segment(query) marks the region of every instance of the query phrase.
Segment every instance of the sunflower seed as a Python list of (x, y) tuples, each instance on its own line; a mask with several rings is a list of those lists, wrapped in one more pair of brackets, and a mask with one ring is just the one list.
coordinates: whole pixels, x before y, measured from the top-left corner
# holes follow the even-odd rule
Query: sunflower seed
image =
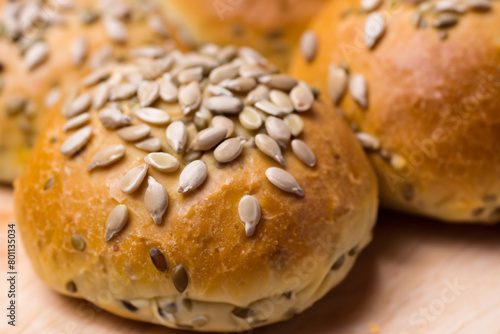
[(135, 58), (140, 58), (142, 57), (147, 58), (151, 58), (153, 59), (163, 57), (167, 54), (164, 48), (151, 45), (147, 46), (145, 46), (131, 50), (130, 55)]
[(207, 176), (207, 168), (205, 163), (201, 160), (195, 160), (187, 165), (182, 171), (180, 175), (179, 187), (178, 192), (181, 193), (186, 193), (195, 189), (199, 187), (205, 180)]
[(467, 8), (463, 5), (455, 1), (449, 0), (439, 0), (441, 1), (437, 1), (434, 5), (434, 11), (437, 12), (453, 12), (461, 14), (466, 12)]
[(57, 87), (53, 87), (47, 94), (45, 98), (44, 105), (46, 108), (50, 108), (54, 106), (59, 100), (61, 97), (61, 90)]
[(109, 78), (111, 74), (110, 70), (106, 68), (102, 69), (99, 69), (94, 71), (85, 77), (82, 81), (82, 86), (87, 87), (92, 86), (100, 82)]
[(148, 179), (148, 186), (144, 198), (145, 206), (152, 218), (156, 225), (160, 225), (163, 219), (163, 216), (168, 206), (168, 195), (166, 190), (163, 185), (157, 182), (153, 177), (149, 176)]
[(163, 101), (168, 103), (177, 101), (178, 94), (178, 90), (171, 80), (171, 78), (169, 77), (164, 76), (162, 82), (160, 86), (160, 97)]
[(479, 11), (484, 10), (490, 10), (492, 7), (492, 1), (488, 0), (465, 0), (465, 2), (469, 8)]
[(82, 236), (78, 235), (73, 235), (71, 238), (71, 243), (74, 249), (78, 250), (79, 251), (84, 251), (86, 247), (86, 244), (85, 240)]
[(453, 26), (457, 24), (459, 19), (457, 15), (449, 13), (443, 13), (438, 16), (432, 23), (433, 27), (438, 28), (448, 28)]
[(287, 192), (293, 193), (299, 196), (304, 196), (304, 192), (297, 182), (293, 176), (284, 170), (280, 168), (274, 167), (270, 167), (265, 171), (266, 176), (271, 183), (280, 189)]
[(405, 158), (398, 154), (392, 154), (390, 158), (390, 163), (393, 168), (399, 171), (403, 170), (407, 165), (407, 162)]
[(258, 85), (257, 87), (250, 92), (248, 94), (246, 98), (247, 103), (252, 105), (259, 101), (264, 100), (269, 98), (269, 95), (270, 91), (268, 87), (264, 85)]
[(295, 155), (305, 164), (310, 167), (314, 167), (316, 163), (316, 158), (313, 152), (306, 143), (301, 140), (298, 139), (294, 139), (291, 144), (292, 149)]
[(89, 45), (87, 40), (84, 36), (80, 36), (73, 41), (70, 47), (70, 53), (72, 61), (75, 66), (81, 66), (87, 56), (89, 48)]
[(168, 263), (165, 257), (161, 251), (159, 249), (155, 248), (151, 248), (149, 253), (151, 258), (154, 265), (159, 271), (166, 272), (168, 271)]
[(315, 99), (313, 94), (309, 88), (300, 82), (296, 87), (294, 87), (290, 93), (290, 98), (293, 104), (294, 109), (299, 112), (307, 111), (311, 108)]
[(93, 109), (97, 109), (102, 108), (107, 101), (108, 101), (110, 94), (110, 89), (108, 85), (104, 83), (102, 84), (101, 84), (95, 89), (93, 98), (92, 107)]
[(219, 83), (219, 85), (232, 91), (240, 93), (244, 93), (248, 92), (256, 87), (257, 83), (254, 78), (248, 78), (240, 77), (235, 79), (229, 80), (223, 80), (223, 81)]
[(142, 139), (143, 139), (149, 135), (151, 131), (151, 129), (148, 125), (144, 124), (137, 124), (139, 125), (134, 125), (123, 128), (117, 131), (118, 136), (124, 140), (127, 141), (132, 142), (136, 142)]
[(211, 149), (223, 140), (226, 136), (227, 132), (226, 128), (215, 127), (213, 128), (208, 128), (201, 131), (196, 135), (192, 141), (189, 146), (188, 151), (206, 151)]
[(125, 146), (120, 144), (116, 145), (112, 145), (108, 146), (102, 148), (94, 154), (90, 163), (87, 170), (90, 171), (97, 167), (103, 167), (108, 166), (115, 163), (120, 160), (124, 157), (126, 151)]
[(199, 53), (213, 57), (216, 57), (217, 55), (220, 51), (221, 50), (220, 47), (214, 44), (210, 43), (206, 44), (205, 44), (198, 49)]
[(235, 46), (231, 45), (227, 45), (220, 50), (217, 56), (217, 60), (223, 63), (228, 62), (234, 58), (235, 58), (238, 52), (238, 50)]
[(155, 16), (150, 16), (148, 19), (148, 24), (151, 29), (162, 38), (166, 38), (170, 36), (170, 34), (169, 30), (163, 21), (158, 15), (153, 15)]
[(259, 223), (261, 216), (261, 210), (260, 205), (258, 201), (254, 196), (246, 195), (240, 200), (238, 209), (240, 218), (243, 222), (245, 226), (245, 232), (248, 237), (252, 236), (258, 223)]
[(160, 89), (159, 84), (155, 81), (143, 81), (139, 86), (137, 92), (140, 107), (147, 107), (154, 103), (159, 96), (159, 93)]
[(281, 116), (282, 112), (280, 108), (276, 105), (270, 101), (266, 99), (259, 101), (255, 103), (255, 107), (261, 110), (270, 115), (277, 116)]
[(66, 117), (71, 118), (82, 113), (86, 111), (90, 108), (92, 102), (92, 98), (91, 94), (86, 92), (82, 94), (73, 101), (69, 107), (66, 113)]
[(149, 107), (147, 108), (141, 108), (137, 109), (134, 113), (139, 119), (147, 123), (149, 123), (155, 125), (164, 125), (170, 122), (170, 117), (168, 113), (160, 109)]
[(199, 66), (197, 67), (189, 68), (181, 71), (177, 76), (177, 79), (180, 84), (187, 84), (191, 82), (192, 81), (201, 81), (203, 77), (203, 68)]
[(206, 89), (208, 92), (214, 96), (233, 96), (233, 93), (229, 90), (220, 86), (216, 85), (209, 85)]
[(209, 319), (205, 316), (203, 315), (199, 315), (192, 318), (191, 319), (191, 323), (195, 326), (197, 327), (201, 327), (207, 324), (208, 320)]
[(219, 145), (214, 151), (214, 156), (217, 161), (221, 163), (227, 163), (233, 161), (239, 157), (242, 151), (246, 139), (239, 137), (236, 138), (231, 138), (226, 140)]
[(281, 150), (278, 144), (274, 139), (267, 135), (263, 134), (257, 134), (255, 137), (255, 143), (258, 148), (265, 154), (284, 166), (286, 165), (285, 161), (282, 155)]
[(173, 156), (167, 153), (160, 152), (156, 153), (151, 153), (147, 155), (144, 159), (146, 163), (147, 163), (156, 169), (163, 172), (173, 172), (177, 170), (179, 166), (179, 161)]
[(110, 100), (113, 101), (122, 100), (130, 98), (136, 94), (138, 88), (136, 84), (128, 83), (123, 83), (125, 84), (120, 84), (120, 85), (111, 89), (110, 94)]
[(183, 265), (181, 264), (177, 266), (176, 266), (172, 272), (172, 277), (173, 283), (176, 289), (181, 293), (185, 291), (187, 287), (188, 283), (188, 276), (186, 271)]
[(374, 10), (380, 6), (382, 2), (382, 0), (362, 0), (361, 3), (361, 8), (365, 11), (369, 12)]
[(164, 73), (169, 70), (173, 63), (173, 58), (168, 56), (146, 63), (141, 69), (141, 73), (142, 77), (146, 80), (153, 80), (157, 78)]
[(328, 73), (327, 86), (328, 94), (332, 102), (336, 105), (338, 105), (343, 96), (344, 96), (348, 81), (347, 72), (341, 67), (337, 67), (334, 63), (329, 65)]
[(356, 132), (356, 136), (363, 148), (370, 150), (379, 150), (380, 148), (380, 143), (378, 139), (372, 135), (365, 133), (361, 132), (358, 132), (357, 134)]
[(106, 108), (99, 111), (98, 115), (99, 119), (105, 128), (110, 129), (116, 129), (130, 124), (132, 120), (131, 117), (122, 114), (118, 109), (114, 108)]
[(155, 152), (160, 151), (161, 147), (161, 142), (159, 138), (155, 137), (151, 137), (151, 138), (146, 139), (135, 144), (135, 147), (148, 152)]
[(120, 189), (126, 194), (132, 193), (138, 189), (141, 185), (147, 173), (149, 164), (143, 164), (129, 170), (120, 180)]
[(282, 90), (287, 92), (297, 85), (297, 80), (285, 74), (271, 74), (273, 75), (268, 75), (260, 77), (259, 80), (260, 83), (266, 84), (269, 88)]
[(78, 128), (89, 122), (90, 118), (90, 114), (87, 112), (85, 112), (68, 120), (64, 125), (63, 127), (63, 131), (67, 131)]
[(186, 115), (198, 108), (200, 105), (202, 97), (199, 82), (194, 81), (186, 85), (181, 87), (178, 95), (179, 103), (183, 111), (184, 115)]
[(374, 12), (369, 15), (366, 21), (364, 29), (365, 43), (368, 48), (373, 48), (377, 42), (381, 37), (386, 29), (386, 25), (385, 20), (382, 14), (377, 12)]
[(9, 99), (9, 100), (6, 107), (6, 112), (8, 116), (12, 116), (17, 114), (25, 110), (28, 103), (27, 99), (23, 97), (17, 96)]
[(29, 48), (24, 55), (24, 62), (25, 66), (28, 70), (32, 70), (36, 67), (42, 63), (47, 59), (49, 51), (48, 45), (44, 41), (39, 41), (29, 47)]
[(262, 118), (259, 113), (256, 109), (252, 107), (246, 106), (243, 110), (238, 116), (240, 122), (243, 127), (249, 130), (255, 130), (261, 127), (262, 123)]
[(111, 16), (106, 16), (103, 21), (105, 30), (108, 37), (113, 41), (117, 43), (126, 43), (128, 35), (127, 29), (124, 23)]
[(299, 42), (299, 46), (302, 54), (306, 60), (307, 62), (311, 62), (315, 57), (317, 52), (318, 43), (316, 34), (312, 31), (311, 30), (307, 30), (302, 34)]
[(268, 116), (265, 121), (265, 126), (266, 130), (270, 137), (272, 137), (282, 148), (286, 148), (291, 137), (291, 133), (289, 129), (282, 119), (272, 116)]
[(108, 216), (106, 223), (105, 237), (105, 241), (107, 242), (110, 240), (119, 232), (124, 228), (128, 221), (128, 210), (127, 206), (123, 204), (119, 204), (114, 208)]
[(242, 111), (244, 106), (242, 101), (239, 98), (226, 96), (215, 96), (209, 98), (205, 100), (204, 106), (208, 109), (216, 113), (236, 114)]
[(61, 146), (60, 150), (61, 154), (67, 156), (71, 156), (75, 154), (87, 144), (90, 139), (92, 132), (93, 128), (89, 125), (84, 127), (77, 131), (67, 138)]
[(350, 76), (349, 83), (349, 91), (354, 100), (358, 103), (358, 105), (364, 109), (368, 108), (367, 91), (367, 86), (366, 81), (363, 75), (359, 74), (354, 74)]
[(290, 130), (291, 134), (296, 137), (297, 136), (301, 134), (303, 130), (304, 124), (301, 117), (298, 115), (294, 113), (291, 114), (286, 116), (285, 116), (283, 120)]
[(211, 126), (215, 128), (220, 127), (218, 128), (223, 128), (227, 130), (226, 138), (231, 137), (234, 131), (234, 122), (230, 119), (224, 116), (219, 115), (214, 117), (211, 120)]
[(168, 142), (176, 154), (180, 154), (183, 152), (187, 139), (187, 129), (183, 122), (179, 121), (175, 121), (168, 126), (166, 130), (166, 137)]
[(239, 69), (239, 74), (241, 77), (256, 78), (269, 74), (269, 70), (260, 66), (256, 65), (242, 65)]
[(276, 90), (272, 89), (269, 96), (272, 103), (274, 103), (280, 110), (280, 114), (288, 114), (292, 112), (293, 112), (294, 108), (293, 102), (288, 94), (280, 90)]
[(244, 62), (250, 65), (258, 65), (267, 66), (268, 62), (266, 58), (261, 55), (260, 53), (253, 49), (249, 47), (240, 47), (239, 51), (238, 52), (239, 57), (243, 59)]
[(196, 127), (196, 129), (200, 130), (204, 129), (209, 126), (208, 125), (212, 117), (212, 113), (207, 109), (205, 107), (201, 107), (200, 110), (195, 113), (194, 119), (194, 123)]

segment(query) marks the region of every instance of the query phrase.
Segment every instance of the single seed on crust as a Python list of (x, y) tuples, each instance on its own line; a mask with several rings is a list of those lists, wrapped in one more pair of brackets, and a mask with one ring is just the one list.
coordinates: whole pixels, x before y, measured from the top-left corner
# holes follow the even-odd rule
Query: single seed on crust
[(157, 182), (153, 177), (149, 176), (148, 179), (148, 186), (144, 198), (145, 206), (152, 218), (156, 225), (160, 225), (163, 219), (163, 216), (168, 206), (168, 195), (166, 190), (163, 185)]
[(117, 145), (112, 145), (104, 147), (95, 153), (87, 169), (88, 171), (92, 171), (95, 167), (103, 167), (108, 166), (120, 160), (124, 157), (126, 150), (124, 145), (119, 144)]
[(207, 168), (205, 163), (201, 160), (195, 160), (187, 165), (182, 171), (180, 177), (178, 193), (186, 193), (195, 189), (199, 187), (205, 180), (207, 176)]
[(350, 93), (353, 98), (358, 104), (358, 105), (364, 109), (368, 108), (367, 88), (367, 84), (365, 79), (363, 75), (359, 74), (352, 74), (349, 80), (349, 89)]
[(257, 134), (255, 138), (255, 143), (259, 150), (279, 163), (283, 166), (285, 166), (285, 161), (282, 155), (281, 150), (277, 142), (272, 138), (267, 135), (263, 134)]
[(308, 111), (312, 106), (314, 102), (314, 96), (310, 89), (305, 85), (301, 83), (294, 87), (290, 93), (290, 98), (293, 104), (294, 109), (298, 112)]
[(166, 130), (166, 137), (168, 142), (176, 154), (181, 154), (184, 150), (185, 145), (187, 140), (187, 129), (182, 121), (175, 121), (168, 126)]
[(124, 140), (127, 141), (131, 142), (135, 142), (140, 140), (146, 137), (150, 134), (151, 130), (151, 129), (148, 125), (144, 124), (139, 124), (137, 125), (129, 126), (121, 129), (117, 131), (118, 136)]
[(293, 136), (297, 136), (301, 134), (303, 130), (304, 125), (303, 121), (301, 117), (295, 113), (293, 113), (286, 116), (285, 116), (283, 120), (290, 130), (290, 131)]
[(147, 163), (157, 170), (164, 172), (173, 172), (177, 170), (179, 166), (179, 161), (175, 157), (170, 154), (162, 152), (155, 152), (147, 155), (144, 159), (146, 163)]
[(131, 117), (125, 115), (121, 113), (119, 109), (113, 108), (105, 108), (100, 110), (98, 114), (99, 119), (105, 128), (110, 129), (116, 129), (130, 124), (132, 120)]
[(177, 266), (176, 266), (172, 272), (172, 277), (173, 283), (176, 289), (181, 293), (185, 291), (188, 285), (188, 276), (186, 271), (183, 265), (181, 264)]
[(306, 143), (301, 140), (297, 139), (294, 139), (291, 144), (292, 149), (295, 155), (305, 164), (310, 167), (314, 167), (316, 163), (316, 158), (313, 152)]
[(72, 156), (86, 145), (91, 138), (93, 127), (89, 125), (84, 127), (77, 131), (67, 138), (61, 146), (60, 152), (66, 156)]
[(315, 58), (317, 51), (318, 43), (316, 33), (310, 30), (306, 30), (301, 36), (299, 44), (302, 55), (303, 55), (307, 62), (311, 62)]
[(150, 249), (150, 256), (152, 261), (154, 265), (159, 271), (166, 272), (168, 271), (168, 263), (163, 253), (158, 249), (154, 247)]
[(80, 235), (73, 235), (71, 238), (71, 242), (74, 249), (81, 251), (84, 251), (86, 247), (86, 243), (84, 238)]
[(127, 206), (123, 204), (119, 204), (114, 208), (108, 216), (106, 223), (105, 230), (105, 241), (107, 242), (110, 240), (119, 232), (124, 228), (128, 221), (128, 210)]
[(243, 149), (243, 146), (246, 140), (240, 136), (235, 138), (231, 138), (226, 140), (219, 145), (214, 151), (214, 156), (217, 161), (221, 163), (227, 163), (233, 161), (239, 157)]
[(259, 223), (261, 216), (261, 210), (260, 205), (258, 201), (254, 196), (246, 195), (240, 200), (238, 209), (240, 218), (245, 226), (245, 230), (247, 237), (252, 236), (258, 223)]
[(138, 108), (134, 113), (138, 118), (144, 122), (155, 125), (164, 125), (170, 123), (170, 115), (166, 111), (159, 109), (151, 107)]
[(282, 148), (286, 148), (289, 142), (291, 137), (291, 133), (288, 127), (285, 122), (281, 119), (273, 116), (268, 116), (265, 121), (265, 126), (266, 130), (270, 137), (272, 137)]
[(337, 67), (335, 64), (330, 64), (328, 71), (327, 87), (328, 95), (333, 103), (337, 106), (344, 95), (347, 86), (348, 80), (347, 74), (346, 70), (341, 67)]
[(383, 34), (386, 28), (386, 23), (384, 18), (382, 14), (377, 12), (374, 12), (369, 15), (366, 21), (364, 29), (365, 41), (366, 46), (370, 49), (374, 47), (377, 42)]
[(201, 131), (195, 136), (193, 140), (189, 146), (188, 151), (207, 151), (213, 148), (225, 138), (227, 133), (227, 129), (219, 127), (215, 127), (213, 128), (208, 128)]
[(223, 128), (227, 130), (226, 138), (230, 137), (233, 134), (234, 130), (234, 123), (230, 118), (220, 115), (213, 117), (210, 122), (212, 127), (216, 127)]
[(159, 96), (160, 88), (159, 84), (155, 81), (143, 81), (138, 88), (137, 95), (139, 102), (140, 107), (144, 108), (149, 106), (155, 102)]
[(248, 130), (255, 130), (261, 127), (262, 125), (262, 118), (259, 113), (255, 108), (249, 106), (245, 106), (243, 110), (238, 116), (240, 122), (242, 126)]
[(64, 132), (78, 128), (89, 122), (90, 118), (90, 113), (86, 112), (69, 119), (65, 124), (64, 123), (63, 130)]
[(92, 97), (90, 93), (83, 93), (72, 102), (69, 107), (66, 113), (66, 117), (71, 118), (86, 111), (90, 108), (92, 101)]
[(138, 189), (141, 185), (147, 173), (149, 164), (143, 164), (129, 170), (120, 180), (120, 188), (124, 193), (128, 194), (132, 193)]
[(155, 137), (151, 137), (141, 141), (135, 144), (135, 147), (147, 152), (157, 152), (161, 150), (161, 141), (159, 138)]
[(202, 97), (199, 83), (197, 81), (193, 81), (187, 85), (180, 87), (178, 97), (180, 106), (183, 111), (184, 115), (186, 115), (198, 108), (201, 102)]
[(242, 111), (244, 106), (242, 101), (238, 98), (229, 96), (214, 96), (205, 100), (204, 106), (211, 111), (217, 113), (236, 114)]
[(265, 173), (269, 181), (278, 188), (284, 191), (288, 192), (293, 193), (299, 196), (304, 196), (304, 192), (297, 182), (293, 176), (284, 170), (280, 168), (274, 167), (269, 167)]
[(24, 62), (25, 66), (28, 70), (32, 70), (42, 63), (46, 60), (48, 56), (49, 50), (47, 43), (42, 41), (38, 42), (29, 47), (29, 48), (24, 55)]

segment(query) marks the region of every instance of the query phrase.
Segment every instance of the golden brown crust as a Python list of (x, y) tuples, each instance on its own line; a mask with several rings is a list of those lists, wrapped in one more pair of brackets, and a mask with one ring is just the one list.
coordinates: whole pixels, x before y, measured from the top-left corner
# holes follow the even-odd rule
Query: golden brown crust
[(263, 0), (241, 1), (221, 1), (187, 0), (183, 1), (167, 0), (165, 4), (166, 12), (172, 20), (177, 20), (180, 27), (184, 27), (187, 33), (199, 44), (212, 43), (223, 45), (233, 44), (239, 46), (250, 46), (259, 51), (282, 69), (287, 67), (291, 53), (298, 42), (301, 34), (311, 20), (321, 9), (326, 0)]
[(328, 65), (346, 63), (350, 72), (364, 75), (368, 85), (368, 108), (364, 111), (347, 92), (340, 105), (349, 121), (355, 123), (357, 128), (378, 138), (382, 148), (390, 154), (396, 154), (398, 161), (389, 162), (383, 151), (369, 154), (380, 179), (382, 205), (448, 221), (493, 222), (499, 221), (500, 179), (500, 161), (497, 145), (500, 139), (498, 108), (500, 104), (500, 42), (498, 35), (500, 24), (500, 3), (492, 1), (492, 9), (487, 11), (469, 11), (460, 16), (458, 24), (446, 30), (447, 37), (443, 40), (443, 32), (430, 27), (433, 15), (427, 15), (427, 27), (418, 29), (411, 24), (416, 6), (398, 3), (391, 9), (385, 1), (378, 11), (384, 15), (387, 27), (381, 39), (371, 51), (365, 44), (363, 30), (368, 14), (358, 13), (360, 1), (335, 1), (328, 5), (316, 19), (311, 27), (318, 37), (318, 52), (313, 63), (307, 63), (297, 50), (290, 73), (327, 91)]
[[(128, 34), (127, 43), (117, 43), (112, 41), (105, 32), (101, 10), (102, 2), (98, 0), (77, 0), (73, 9), (52, 8), (53, 2), (49, 2), (41, 13), (49, 13), (49, 10), (54, 10), (64, 19), (64, 23), (41, 28), (37, 25), (29, 30), (30, 34), (17, 36), (15, 44), (11, 39), (12, 35), (5, 28), (4, 36), (0, 37), (0, 63), (3, 68), (0, 72), (1, 87), (0, 92), (0, 128), (0, 182), (10, 183), (17, 175), (22, 165), (26, 162), (35, 137), (41, 128), (41, 112), (45, 107), (47, 95), (55, 88), (62, 91), (71, 90), (79, 79), (88, 73), (91, 67), (93, 55), (109, 45), (112, 49), (111, 59), (122, 59), (130, 56), (130, 50), (142, 46), (156, 43), (170, 49), (176, 46), (183, 50), (187, 47), (178, 36), (175, 28), (164, 19), (155, 7), (141, 9), (138, 4), (132, 5), (132, 11), (128, 18), (120, 21), (125, 22)], [(27, 70), (19, 45), (29, 39), (36, 30), (40, 34), (41, 40), (47, 43), (49, 51), (46, 60), (32, 70)], [(78, 38), (83, 36), (87, 40), (89, 47), (84, 63), (80, 66), (74, 65), (70, 53), (71, 44)], [(152, 16), (158, 16), (170, 32), (166, 39), (153, 31), (147, 20)], [(27, 100), (28, 105), (25, 110), (14, 115), (7, 115), (6, 109), (13, 98), (22, 98)], [(83, 13), (89, 11), (99, 15), (94, 23), (84, 24), (81, 18)], [(5, 15), (7, 1), (0, 6), (0, 15)], [(146, 1), (142, 4), (146, 8)]]
[[(39, 137), (29, 164), (16, 184), (16, 213), (27, 250), (38, 274), (53, 288), (63, 293), (88, 299), (108, 310), (127, 317), (159, 323), (169, 326), (194, 325), (198, 331), (232, 331), (282, 320), (307, 308), (341, 280), (352, 266), (356, 253), (369, 242), (377, 208), (377, 188), (374, 175), (361, 148), (348, 127), (325, 101), (317, 100), (311, 110), (301, 113), (305, 132), (298, 137), (307, 143), (317, 157), (317, 167), (308, 167), (298, 160), (289, 149), (285, 151), (286, 170), (295, 177), (304, 190), (304, 197), (284, 192), (270, 183), (264, 174), (268, 167), (279, 165), (251, 145), (246, 146), (238, 159), (226, 165), (215, 163), (212, 152), (206, 152), (202, 157), (208, 168), (208, 177), (201, 187), (188, 194), (179, 194), (179, 176), (185, 164), (175, 173), (162, 173), (150, 167), (148, 174), (165, 187), (169, 198), (169, 205), (161, 225), (155, 225), (144, 204), (146, 183), (136, 192), (127, 196), (120, 190), (119, 180), (128, 170), (143, 163), (146, 153), (123, 141), (112, 131), (104, 129), (95, 112), (91, 111), (92, 138), (85, 148), (72, 159), (60, 154), (61, 145), (69, 135), (60, 130), (66, 119), (59, 112), (60, 104), (48, 112), (46, 131)], [(246, 194), (253, 195), (260, 202), (262, 217), (253, 236), (247, 237), (238, 212), (238, 202)], [(94, 153), (105, 145), (125, 144), (127, 152), (122, 160), (113, 165), (88, 172), (87, 168)], [(120, 203), (128, 206), (129, 220), (125, 228), (108, 242), (104, 240), (106, 220), (111, 210)], [(181, 263), (187, 271), (189, 282), (186, 291), (180, 294), (173, 285), (173, 269)], [(266, 302), (274, 302), (273, 310), (240, 319), (231, 314), (239, 307), (256, 309)], [(161, 251), (168, 261), (168, 272), (161, 272), (153, 265), (149, 253), (153, 247)], [(158, 101), (155, 106), (169, 112), (173, 120), (184, 118), (177, 103), (169, 104)], [(152, 126), (152, 134), (162, 140), (162, 149), (173, 154), (165, 140), (165, 127)], [(162, 310), (165, 300), (173, 300), (179, 310), (173, 317), (167, 317)], [(85, 251), (74, 250), (70, 239), (75, 235), (82, 236), (86, 243)], [(192, 319), (198, 315), (210, 319), (201, 327)], [(122, 301), (130, 303), (138, 309), (132, 311)], [(121, 102), (132, 107), (136, 100)], [(343, 259), (330, 270), (339, 257)], [(186, 298), (192, 305), (186, 308)]]

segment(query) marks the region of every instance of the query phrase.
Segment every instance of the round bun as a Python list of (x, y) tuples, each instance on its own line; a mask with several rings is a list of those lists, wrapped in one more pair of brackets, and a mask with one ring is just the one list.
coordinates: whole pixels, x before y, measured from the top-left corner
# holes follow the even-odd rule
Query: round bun
[[(324, 101), (316, 99), (311, 88), (286, 75), (270, 73), (271, 68), (249, 64), (266, 60), (245, 48), (225, 60), (202, 54), (171, 52), (169, 66), (147, 59), (97, 70), (109, 74), (109, 80), (87, 88), (81, 86), (73, 102), (88, 94), (99, 100), (103, 89), (110, 88), (109, 98), (101, 110), (89, 110), (90, 120), (82, 123), (77, 115), (68, 121), (60, 112), (74, 115), (75, 103), (59, 105), (47, 112), (48, 122), (36, 145), (30, 161), (15, 185), (16, 214), (27, 252), (38, 275), (57, 291), (71, 296), (84, 298), (109, 311), (126, 317), (178, 328), (190, 328), (202, 331), (237, 331), (283, 320), (303, 311), (343, 279), (360, 251), (370, 240), (378, 204), (376, 178), (361, 147), (348, 126)], [(234, 69), (245, 75), (253, 74), (261, 84), (248, 93), (256, 83), (252, 76), (224, 79), (236, 76)], [(72, 123), (81, 127), (65, 132)], [(288, 90), (295, 104), (290, 108)]]
[(165, 11), (171, 20), (176, 20), (179, 27), (184, 27), (185, 34), (190, 37), (198, 44), (212, 43), (223, 45), (249, 46), (259, 51), (282, 69), (286, 69), (292, 52), (299, 40), (301, 34), (315, 14), (320, 11), (326, 0), (310, 0), (306, 1), (296, 0), (277, 1), (273, 0), (229, 1), (217, 0), (213, 1), (197, 0), (168, 0), (164, 1)]
[[(124, 0), (30, 1), (2, 1), (0, 5), (0, 15), (3, 29), (0, 35), (0, 110), (0, 183), (10, 183), (16, 177), (20, 168), (26, 161), (36, 135), (41, 129), (41, 111), (57, 102), (63, 90), (71, 90), (78, 80), (91, 69), (112, 61), (128, 57), (133, 49), (153, 44), (169, 50), (175, 47), (186, 48), (176, 34), (175, 27), (171, 26), (150, 1), (137, 2)], [(111, 22), (107, 31), (103, 22)]]
[(384, 1), (374, 10), (362, 9), (360, 1), (332, 1), (311, 24), (310, 34), (316, 38), (317, 46), (314, 59), (308, 62), (303, 55), (304, 50), (298, 50), (293, 59), (291, 73), (325, 91), (358, 133), (358, 137), (366, 148), (379, 177), (382, 205), (392, 208), (451, 222), (495, 223), (500, 220), (500, 177), (499, 132), (500, 108), (500, 2), (487, 1), (426, 2), (417, 6), (407, 2)]

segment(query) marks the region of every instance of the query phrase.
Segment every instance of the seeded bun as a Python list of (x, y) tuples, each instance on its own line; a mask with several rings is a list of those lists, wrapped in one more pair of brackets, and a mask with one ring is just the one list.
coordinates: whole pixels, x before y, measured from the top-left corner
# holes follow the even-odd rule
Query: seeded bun
[(185, 34), (191, 37), (193, 41), (199, 44), (212, 43), (223, 45), (250, 46), (259, 51), (282, 69), (286, 69), (288, 65), (292, 51), (298, 43), (301, 34), (315, 14), (320, 11), (326, 0), (310, 0), (306, 1), (296, 0), (268, 0), (232, 1), (216, 0), (212, 1), (200, 0), (166, 0), (163, 1), (167, 14), (172, 21), (177, 21), (179, 26), (184, 28)]
[[(78, 80), (91, 69), (98, 67), (105, 63), (130, 56), (134, 49), (152, 44), (170, 51), (175, 46), (184, 48), (183, 43), (176, 36), (176, 31), (154, 6), (152, 1), (98, 0), (56, 1), (1, 1), (0, 6), (0, 15), (2, 24), (0, 28), (0, 127), (0, 182), (10, 183), (17, 175), (21, 165), (26, 161), (35, 136), (41, 129), (41, 111), (53, 105), (61, 95), (61, 90), (71, 90)], [(103, 21), (116, 22), (110, 27), (111, 35), (105, 29)], [(127, 32), (123, 39), (121, 28)]]
[[(264, 58), (247, 47), (227, 58), (220, 57), (224, 49), (216, 50), (215, 55), (169, 53), (170, 66), (148, 59), (102, 69), (83, 80), (91, 87), (82, 87), (67, 107), (59, 105), (47, 112), (48, 122), (45, 131), (39, 138), (30, 161), (16, 184), (16, 214), (25, 246), (38, 275), (57, 291), (67, 295), (86, 299), (115, 314), (171, 327), (210, 331), (238, 331), (287, 319), (310, 306), (344, 278), (361, 249), (370, 241), (378, 204), (375, 177), (361, 147), (349, 128), (324, 100), (314, 98), (315, 89), (286, 75), (273, 73), (264, 64)], [(75, 109), (84, 94), (90, 93), (98, 101), (104, 86), (111, 89), (99, 110), (89, 109), (90, 120), (82, 122)], [(88, 78), (104, 78), (101, 71), (108, 71), (109, 79), (96, 83)]]
[[(300, 49), (294, 56), (291, 73), (328, 93), (332, 101), (345, 116), (366, 148), (379, 177), (381, 192), (381, 203), (388, 207), (451, 222), (496, 223), (500, 218), (500, 158), (499, 152), (500, 132), (498, 128), (500, 116), (500, 3), (496, 1), (424, 2), (417, 6), (410, 3), (384, 1), (374, 10), (361, 10), (361, 1), (334, 1), (325, 8), (312, 24), (308, 33), (317, 44), (313, 60), (308, 62)], [(457, 16), (453, 11), (464, 12)], [(367, 33), (362, 33), (367, 23)]]

